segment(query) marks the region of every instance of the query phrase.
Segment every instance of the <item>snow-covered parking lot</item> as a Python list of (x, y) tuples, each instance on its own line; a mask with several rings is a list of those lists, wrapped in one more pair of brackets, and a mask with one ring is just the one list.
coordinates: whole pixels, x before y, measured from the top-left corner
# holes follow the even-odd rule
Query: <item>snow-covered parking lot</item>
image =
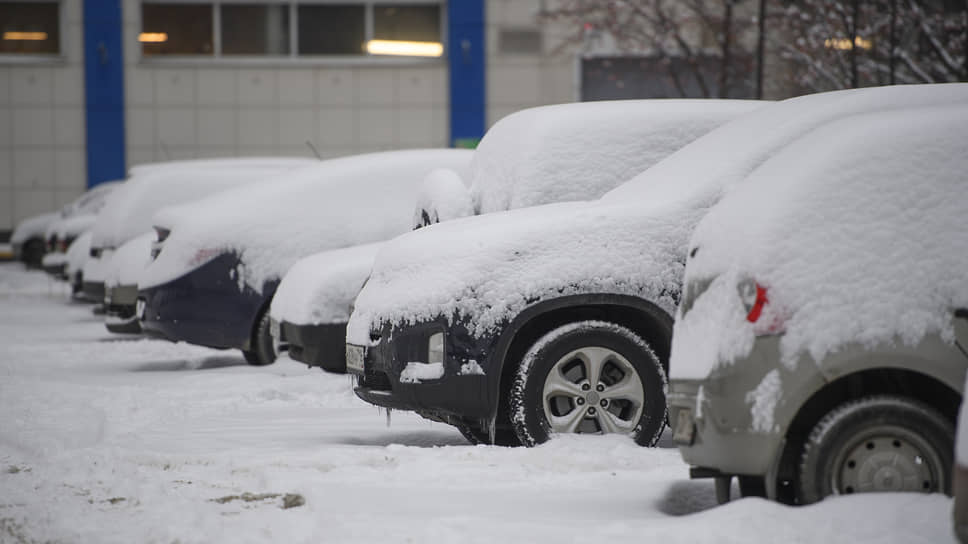
[(812, 507), (794, 508), (749, 498), (716, 508), (712, 481), (689, 481), (687, 468), (667, 436), (654, 449), (641, 448), (622, 437), (564, 437), (532, 449), (469, 445), (452, 427), (430, 423), (412, 414), (394, 412), (389, 419), (353, 396), (348, 378), (314, 371), (285, 358), (268, 367), (248, 367), (238, 351), (224, 352), (160, 341), (111, 335), (87, 305), (69, 303), (65, 287), (13, 263), (0, 264), (0, 542), (652, 542), (951, 542), (951, 499), (937, 495), (861, 495), (828, 499)]

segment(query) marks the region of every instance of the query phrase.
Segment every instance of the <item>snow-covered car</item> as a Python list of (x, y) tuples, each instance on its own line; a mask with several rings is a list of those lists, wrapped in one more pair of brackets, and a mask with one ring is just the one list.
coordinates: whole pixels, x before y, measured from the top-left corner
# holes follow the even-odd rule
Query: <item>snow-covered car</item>
[(531, 445), (545, 441), (558, 432), (617, 432), (630, 434), (639, 444), (655, 444), (666, 424), (665, 385), (674, 313), (680, 297), (689, 238), (695, 225), (729, 188), (790, 142), (826, 123), (847, 115), (913, 105), (968, 101), (968, 85), (932, 85), (854, 90), (805, 96), (768, 105), (717, 128), (594, 202), (563, 203), (450, 221), (411, 232), (386, 245), (377, 256), (369, 280), (357, 298), (347, 329), (347, 369), (359, 377), (356, 395), (376, 405), (413, 410), (423, 416), (454, 424), (470, 437), (489, 442)]
[(75, 299), (88, 302), (101, 303), (102, 299), (94, 300), (85, 297), (83, 290), (83, 271), (85, 264), (89, 257), (91, 237), (91, 231), (87, 230), (76, 237), (69, 247), (65, 255), (65, 274), (66, 280), (70, 283), (72, 295)]
[(58, 212), (50, 212), (30, 217), (18, 223), (11, 235), (10, 242), (15, 260), (22, 262), (29, 267), (40, 267), (46, 250), (45, 233), (48, 226), (59, 217)]
[(136, 316), (136, 306), (138, 290), (138, 278), (151, 260), (151, 249), (157, 235), (152, 231), (140, 235), (124, 243), (112, 254), (109, 268), (106, 273), (104, 282), (105, 290), (104, 302), (105, 310), (105, 326), (111, 333), (140, 333), (141, 328)]
[(98, 184), (61, 210), (59, 217), (50, 223), (45, 231), (46, 251), (42, 261), (42, 266), (46, 272), (58, 278), (65, 279), (66, 253), (68, 248), (77, 236), (91, 228), (95, 222), (97, 215), (106, 202), (109, 196), (122, 182), (113, 181)]
[(685, 292), (674, 330), (669, 393), (670, 418), (683, 459), (698, 473), (716, 476), (722, 499), (733, 475), (750, 493), (807, 505), (830, 495), (876, 491), (951, 492), (954, 427), (968, 367), (968, 280), (968, 242), (963, 223), (968, 211), (968, 92), (957, 104), (945, 105), (935, 101), (854, 113), (815, 128), (767, 161), (708, 213), (692, 236), (685, 272)]
[(293, 158), (240, 158), (191, 161), (177, 161), (172, 164), (162, 163), (133, 168), (129, 180), (112, 193), (93, 226), (90, 255), (83, 272), (86, 297), (99, 300), (104, 298), (104, 279), (109, 270), (111, 252), (126, 242), (152, 229), (151, 219), (155, 212), (165, 207), (195, 200), (223, 191), (241, 187), (278, 174), (317, 164), (316, 160)]
[[(631, 100), (557, 105), (522, 110), (499, 120), (486, 134), (473, 154), (468, 181), (450, 170), (437, 169), (423, 181), (415, 210), (415, 225), (420, 227), (454, 218), (555, 202), (596, 198), (719, 125), (762, 106), (764, 102), (732, 100)], [(274, 331), (278, 330), (291, 358), (332, 372), (345, 372), (345, 329), (351, 304), (370, 271), (378, 247), (370, 246), (328, 257), (314, 256), (296, 265), (279, 286), (270, 311)]]
[(272, 364), (276, 356), (270, 331), (269, 304), (282, 277), (297, 260), (313, 253), (385, 240), (410, 229), (419, 184), (430, 171), (444, 167), (465, 175), (472, 154), (469, 150), (437, 149), (374, 153), (325, 161), (286, 178), (165, 211), (154, 217), (159, 239), (156, 257), (139, 280), (139, 319), (145, 332), (172, 340), (219, 348), (239, 348), (252, 365)]

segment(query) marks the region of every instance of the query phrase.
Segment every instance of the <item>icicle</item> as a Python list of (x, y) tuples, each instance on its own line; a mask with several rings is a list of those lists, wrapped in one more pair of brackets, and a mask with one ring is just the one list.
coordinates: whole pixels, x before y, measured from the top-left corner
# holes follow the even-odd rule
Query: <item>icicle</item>
[(390, 408), (386, 408), (386, 425), (388, 429), (391, 425), (391, 414), (392, 410)]
[(491, 418), (487, 424), (488, 428), (488, 432), (490, 441), (490, 444), (495, 444), (496, 440), (496, 417)]

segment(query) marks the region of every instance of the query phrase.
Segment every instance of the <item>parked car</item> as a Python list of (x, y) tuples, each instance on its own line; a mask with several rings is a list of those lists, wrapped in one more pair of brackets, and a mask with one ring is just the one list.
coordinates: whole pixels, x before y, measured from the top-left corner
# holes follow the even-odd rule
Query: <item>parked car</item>
[(670, 415), (681, 454), (697, 475), (717, 477), (723, 500), (730, 478), (738, 475), (744, 492), (802, 504), (813, 503), (829, 495), (876, 491), (951, 492), (954, 428), (968, 368), (968, 281), (968, 243), (962, 222), (968, 214), (968, 91), (952, 105), (936, 100), (858, 112), (819, 126), (779, 152), (726, 197), (700, 222), (691, 240), (685, 275), (686, 290), (674, 330), (669, 395)]
[(968, 101), (968, 85), (935, 85), (854, 90), (806, 96), (768, 105), (717, 128), (594, 202), (556, 204), (451, 221), (406, 234), (386, 245), (378, 254), (369, 279), (356, 300), (347, 329), (347, 369), (359, 377), (356, 395), (376, 405), (416, 411), (420, 415), (455, 425), (472, 438), (492, 443), (533, 445), (550, 439), (555, 433), (620, 431), (644, 445), (655, 444), (666, 424), (665, 383), (675, 310), (680, 298), (687, 247), (693, 227), (728, 188), (796, 138), (845, 115), (922, 104)]
[(60, 279), (66, 279), (65, 271), (67, 250), (77, 236), (91, 228), (96, 220), (97, 215), (106, 202), (109, 195), (122, 183), (116, 181), (98, 184), (61, 210), (59, 217), (50, 223), (45, 231), (46, 252), (42, 260), (42, 266), (46, 272)]
[(330, 160), (288, 177), (157, 214), (154, 225), (158, 233), (157, 256), (139, 280), (139, 319), (145, 332), (170, 339), (219, 348), (241, 349), (249, 363), (259, 365), (271, 364), (276, 356), (270, 332), (269, 304), (283, 275), (298, 259), (317, 252), (385, 240), (409, 229), (419, 183), (434, 168), (449, 168), (465, 176), (472, 152), (465, 150), (440, 149), (375, 153)]
[(173, 164), (134, 167), (128, 181), (110, 196), (92, 229), (91, 256), (84, 268), (84, 290), (87, 297), (100, 300), (105, 296), (104, 283), (113, 251), (126, 242), (144, 233), (152, 231), (151, 219), (153, 214), (164, 207), (192, 201), (216, 193), (260, 181), (269, 176), (317, 164), (316, 160), (289, 158), (285, 159), (242, 158), (193, 161), (178, 161)]
[[(503, 118), (487, 132), (472, 157), (469, 180), (447, 170), (435, 170), (423, 181), (415, 212), (415, 225), (419, 227), (459, 217), (561, 201), (594, 199), (724, 122), (762, 106), (764, 102), (731, 100), (639, 100), (568, 104), (525, 109)], [(345, 372), (345, 332), (350, 306), (369, 273), (378, 247), (370, 246), (327, 256), (312, 256), (295, 265), (279, 286), (270, 313), (274, 331), (280, 331), (280, 345), (288, 349), (290, 358), (333, 372)]]

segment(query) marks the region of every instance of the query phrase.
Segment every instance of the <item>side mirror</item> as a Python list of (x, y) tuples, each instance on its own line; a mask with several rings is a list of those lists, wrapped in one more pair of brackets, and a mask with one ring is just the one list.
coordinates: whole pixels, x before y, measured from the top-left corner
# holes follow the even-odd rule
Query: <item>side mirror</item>
[(474, 215), (473, 199), (469, 190), (457, 172), (449, 169), (436, 169), (428, 174), (424, 179), (418, 191), (417, 203), (414, 215), (414, 230), (436, 223), (467, 216)]

